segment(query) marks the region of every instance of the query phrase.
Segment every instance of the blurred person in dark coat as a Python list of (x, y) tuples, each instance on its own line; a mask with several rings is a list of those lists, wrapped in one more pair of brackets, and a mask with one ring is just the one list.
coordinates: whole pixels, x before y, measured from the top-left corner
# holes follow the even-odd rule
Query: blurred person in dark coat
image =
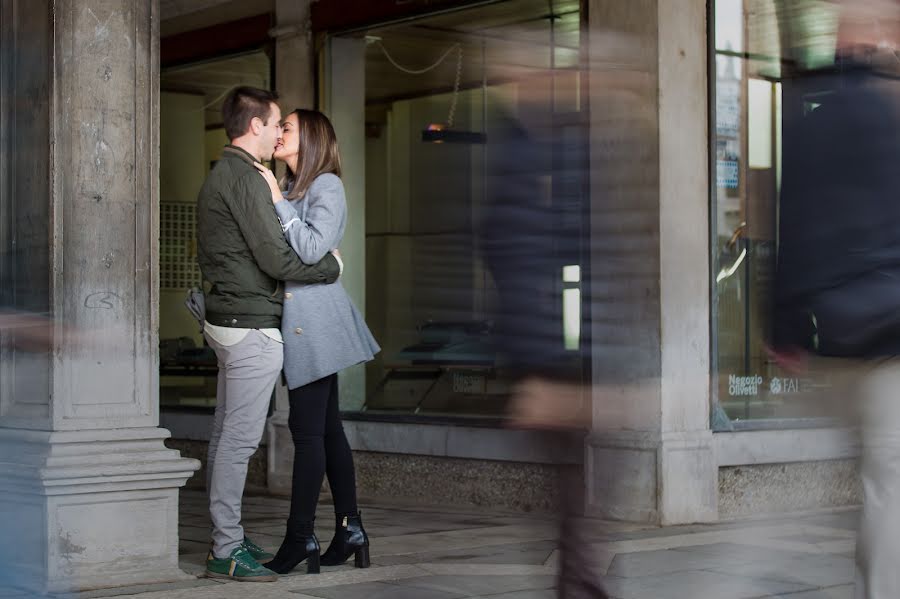
[[(562, 447), (583, 446), (587, 392), (581, 382), (582, 351), (565, 348), (562, 299), (563, 266), (580, 264), (579, 215), (570, 213), (581, 208), (561, 202), (552, 192), (553, 162), (553, 129), (548, 107), (520, 99), (516, 118), (509, 113), (489, 123), (487, 143), (487, 208), (479, 228), (482, 254), (496, 286), (498, 300), (494, 316), (494, 340), (500, 360), (512, 374), (514, 389), (507, 414), (513, 426), (553, 430), (550, 442)], [(584, 485), (580, 471), (572, 467), (560, 467), (558, 488), (561, 513), (559, 596), (566, 599), (606, 599), (592, 549), (591, 529), (582, 523)]]
[(894, 0), (844, 0), (841, 5), (836, 64), (828, 69), (795, 73), (796, 77), (785, 82), (786, 108), (793, 99), (796, 108), (785, 110), (783, 182), (780, 209), (778, 269), (776, 277), (774, 343), (781, 357), (812, 355), (837, 361), (854, 379), (863, 443), (861, 473), (864, 503), (857, 546), (857, 597), (868, 599), (900, 598), (900, 448), (900, 284), (900, 62), (896, 50), (900, 32), (900, 4)]

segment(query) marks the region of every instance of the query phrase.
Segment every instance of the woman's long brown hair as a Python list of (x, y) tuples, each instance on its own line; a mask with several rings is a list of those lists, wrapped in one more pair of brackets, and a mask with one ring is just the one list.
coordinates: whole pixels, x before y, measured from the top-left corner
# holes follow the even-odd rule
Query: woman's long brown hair
[(296, 109), (290, 114), (295, 114), (298, 119), (299, 154), (298, 165), (298, 172), (294, 173), (288, 166), (286, 175), (281, 184), (288, 189), (287, 199), (293, 200), (304, 196), (315, 179), (322, 174), (331, 173), (341, 177), (341, 160), (336, 136), (330, 120), (318, 110)]

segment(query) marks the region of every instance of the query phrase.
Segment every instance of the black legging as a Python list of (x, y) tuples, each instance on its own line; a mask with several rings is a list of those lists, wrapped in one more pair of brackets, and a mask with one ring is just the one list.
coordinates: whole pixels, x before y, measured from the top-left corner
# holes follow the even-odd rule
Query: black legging
[(355, 472), (352, 453), (345, 435), (340, 417), (337, 373), (289, 391), (290, 412), (288, 421), (295, 449), (290, 512), (290, 517), (296, 527), (308, 528), (310, 535), (323, 479), (326, 471), (333, 498), (336, 516), (352, 515), (357, 513)]

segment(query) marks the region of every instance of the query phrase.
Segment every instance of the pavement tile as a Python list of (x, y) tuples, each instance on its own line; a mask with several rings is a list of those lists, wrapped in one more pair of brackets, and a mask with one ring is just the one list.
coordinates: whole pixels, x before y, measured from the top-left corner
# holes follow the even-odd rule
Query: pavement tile
[(853, 599), (854, 595), (854, 589), (853, 585), (842, 585), (842, 586), (819, 589), (786, 595), (779, 595), (778, 598), (785, 599)]
[(833, 542), (837, 539), (833, 536), (827, 536), (811, 534), (801, 534), (797, 535), (789, 535), (782, 537), (776, 537), (780, 540), (782, 540), (800, 543), (804, 543), (814, 545)]
[(556, 570), (542, 566), (511, 564), (502, 565), (496, 564), (486, 564), (468, 563), (464, 565), (447, 563), (416, 564), (427, 575), (441, 575), (458, 577), (462, 575), (467, 576), (515, 576), (513, 577), (556, 575)]
[(808, 522), (812, 524), (850, 531), (857, 531), (859, 520), (859, 510), (847, 510), (833, 513), (821, 514), (809, 517)]
[(116, 597), (124, 595), (138, 595), (147, 593), (177, 591), (185, 589), (195, 589), (206, 587), (220, 586), (224, 583), (218, 580), (203, 578), (199, 578), (194, 580), (165, 584), (141, 585), (126, 587), (120, 587), (112, 589), (106, 589), (67, 595), (66, 599), (100, 599)]
[(554, 589), (547, 589), (543, 590), (537, 590), (515, 591), (513, 592), (481, 596), (472, 598), (473, 599), (557, 599), (557, 591)]
[(833, 541), (816, 544), (816, 547), (824, 553), (831, 553), (841, 555), (850, 555), (851, 557), (855, 555), (855, 551), (856, 543), (855, 539), (852, 540), (849, 539), (845, 540)]
[(659, 575), (677, 572), (714, 569), (720, 567), (727, 570), (732, 567), (740, 566), (742, 562), (739, 558), (725, 554), (709, 554), (705, 553), (674, 550), (657, 550), (651, 551), (629, 553), (616, 555), (607, 571), (608, 575), (628, 578), (633, 577)]
[[(445, 532), (459, 529), (449, 525), (443, 526), (418, 526), (398, 524), (371, 525), (368, 520), (364, 520), (364, 525), (368, 535), (373, 539), (378, 538), (433, 533)], [(329, 537), (333, 533), (329, 532)], [(334, 531), (332, 526), (331, 531)]]
[(480, 575), (478, 576), (464, 575), (462, 571), (454, 575), (436, 575), (406, 579), (394, 582), (387, 581), (389, 584), (432, 591), (440, 591), (452, 594), (459, 593), (466, 598), (475, 595), (486, 595), (497, 594), (509, 591), (542, 590), (553, 588), (557, 577), (550, 575), (513, 576)]
[(465, 594), (413, 587), (406, 587), (380, 582), (369, 582), (356, 584), (344, 585), (315, 589), (304, 589), (302, 593), (309, 596), (330, 599), (459, 599), (470, 596)]
[(448, 550), (459, 549), (469, 549), (513, 543), (555, 539), (556, 533), (555, 528), (548, 526), (504, 526), (479, 529), (469, 529), (381, 538), (379, 542), (380, 551), (385, 554), (416, 554), (433, 550), (437, 547), (442, 547)]
[(496, 545), (485, 547), (456, 549), (443, 551), (428, 551), (412, 554), (373, 556), (373, 560), (383, 565), (406, 563), (437, 563), (441, 562), (460, 563), (511, 564), (543, 565), (557, 546), (556, 541), (538, 541), (532, 542)]
[[(75, 596), (70, 599), (247, 599), (333, 599), (555, 599), (557, 522), (550, 517), (473, 510), (377, 505), (363, 505), (364, 521), (372, 539), (373, 568), (356, 570), (351, 563), (323, 570), (319, 575), (306, 575), (304, 565), (275, 583), (249, 584), (198, 578), (169, 585), (124, 588)], [(853, 547), (858, 511), (843, 511), (709, 525), (695, 525), (664, 528), (586, 519), (578, 526), (599, 541), (589, 547), (603, 557), (594, 562), (609, 572), (605, 582), (614, 599), (745, 599), (767, 597), (790, 599), (852, 599)], [(204, 492), (189, 490), (181, 493), (180, 564), (185, 573), (203, 576), (210, 532), (207, 498)], [(282, 540), (289, 502), (285, 497), (245, 496), (243, 515), (247, 534), (266, 549), (275, 550)], [(317, 535), (326, 547), (333, 533), (333, 513), (329, 498), (324, 496), (317, 512)]]
[(792, 559), (808, 557), (812, 555), (823, 555), (814, 549), (808, 553), (793, 551), (788, 551), (765, 546), (734, 543), (706, 543), (708, 544), (687, 545), (678, 547), (672, 550), (730, 557), (744, 562), (755, 561), (769, 561), (773, 560), (786, 561)]
[(179, 539), (189, 541), (199, 542), (209, 544), (211, 530), (207, 527), (183, 526), (179, 526)]
[(705, 569), (722, 573), (789, 582), (819, 587), (828, 587), (852, 583), (855, 575), (855, 564), (853, 559), (831, 554), (783, 559), (774, 556), (770, 559), (735, 564), (719, 563), (711, 565)]
[(205, 575), (206, 568), (205, 563), (209, 551), (200, 553), (183, 554), (179, 556), (179, 568), (189, 575), (197, 576), (201, 576)]
[(810, 590), (810, 587), (793, 583), (750, 578), (703, 571), (688, 571), (652, 576), (646, 576), (634, 578), (608, 577), (603, 581), (609, 593), (618, 598), (628, 599), (747, 599)]
[(430, 573), (417, 565), (407, 565), (380, 567), (373, 567), (365, 569), (356, 569), (351, 564), (339, 567), (323, 567), (321, 573), (316, 575), (306, 575), (302, 569), (301, 573), (283, 577), (286, 585), (292, 590), (302, 591), (306, 589), (315, 589), (334, 586), (389, 581), (419, 577)]

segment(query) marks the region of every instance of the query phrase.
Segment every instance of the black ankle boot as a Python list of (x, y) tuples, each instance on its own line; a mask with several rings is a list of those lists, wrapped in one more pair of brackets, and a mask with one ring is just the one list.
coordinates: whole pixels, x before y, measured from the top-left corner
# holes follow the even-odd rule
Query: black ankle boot
[(279, 574), (287, 574), (306, 558), (307, 561), (307, 574), (318, 574), (320, 570), (320, 545), (314, 533), (311, 522), (296, 524), (288, 520), (286, 536), (273, 560), (263, 566)]
[(351, 555), (355, 555), (355, 568), (366, 568), (370, 567), (369, 541), (362, 524), (361, 515), (358, 513), (354, 515), (342, 516), (336, 516), (336, 528), (335, 535), (326, 551), (321, 557), (321, 564), (328, 566), (340, 565), (347, 561)]

